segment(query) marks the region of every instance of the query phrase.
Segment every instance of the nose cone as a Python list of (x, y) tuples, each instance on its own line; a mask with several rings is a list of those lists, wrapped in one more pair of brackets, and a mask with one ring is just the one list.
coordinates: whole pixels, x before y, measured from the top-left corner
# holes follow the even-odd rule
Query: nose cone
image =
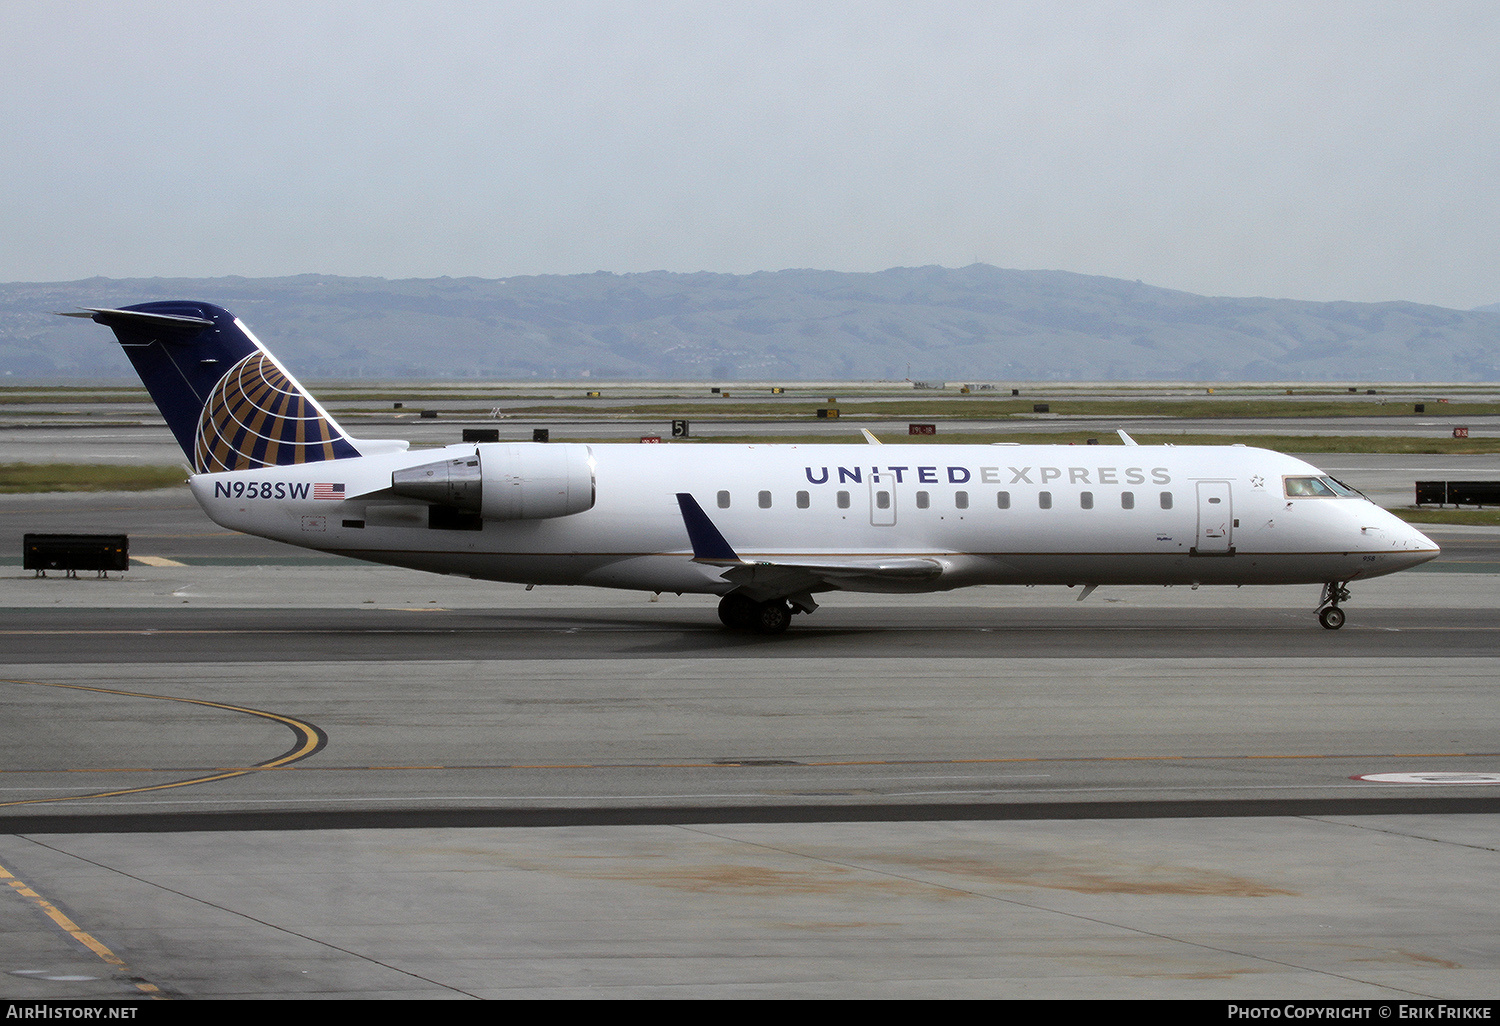
[(1433, 558), (1441, 552), (1440, 547), (1431, 539), (1412, 525), (1403, 522), (1404, 532), (1399, 539), (1398, 544), (1416, 551), (1430, 551), (1428, 558)]
[(1382, 573), (1394, 572), (1412, 567), (1436, 558), (1441, 551), (1438, 545), (1415, 527), (1403, 521), (1388, 511), (1380, 510), (1381, 518), (1379, 525), (1363, 528), (1362, 531), (1377, 537), (1379, 547), (1384, 553)]

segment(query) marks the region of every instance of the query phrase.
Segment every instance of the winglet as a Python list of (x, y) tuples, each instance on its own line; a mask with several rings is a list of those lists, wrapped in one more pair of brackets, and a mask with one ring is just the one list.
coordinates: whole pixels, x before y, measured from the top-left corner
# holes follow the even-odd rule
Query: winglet
[(1138, 443), (1122, 429), (1117, 429), (1117, 433), (1125, 445), (1130, 446), (1136, 446)]
[(685, 526), (693, 548), (693, 560), (716, 563), (738, 563), (743, 562), (690, 493), (677, 493), (677, 498)]
[(861, 431), (868, 444), (882, 444), (880, 440), (871, 432), (867, 429), (862, 428)]

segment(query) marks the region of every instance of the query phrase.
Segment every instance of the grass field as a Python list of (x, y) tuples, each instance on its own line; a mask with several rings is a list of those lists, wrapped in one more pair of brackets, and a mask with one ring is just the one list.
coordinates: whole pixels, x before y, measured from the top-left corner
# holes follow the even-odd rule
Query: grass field
[(1441, 524), (1500, 527), (1500, 509), (1461, 509), (1425, 508), (1403, 508), (1392, 508), (1391, 512), (1403, 520), (1416, 524)]
[[(1238, 419), (1249, 418), (1435, 417), (1454, 418), (1500, 415), (1500, 402), (1466, 401), (1456, 386), (1401, 386), (1400, 397), (1337, 392), (1312, 388), (1291, 390), (1291, 394), (1205, 394), (1202, 389), (1172, 384), (1142, 385), (1156, 394), (1149, 397), (1113, 396), (1093, 398), (1071, 394), (1069, 386), (1026, 385), (1024, 397), (1001, 396), (993, 392), (915, 391), (892, 382), (888, 389), (868, 383), (812, 388), (789, 385), (785, 394), (772, 396), (765, 388), (740, 390), (728, 383), (722, 396), (689, 387), (651, 389), (604, 382), (586, 387), (600, 391), (609, 402), (586, 398), (582, 391), (561, 383), (497, 387), (491, 391), (465, 385), (438, 387), (392, 383), (382, 387), (315, 384), (309, 386), (335, 415), (390, 415), (394, 402), (402, 402), (409, 414), (425, 403), (443, 403), (445, 416), (487, 416), (497, 407), (512, 415), (634, 419), (663, 417), (673, 400), (681, 402), (680, 416), (787, 419), (816, 417), (816, 410), (840, 395), (847, 401), (840, 409), (844, 417), (991, 419), (1034, 416), (1033, 405), (1047, 402), (1052, 416), (1092, 416)], [(38, 404), (86, 405), (149, 402), (149, 396), (139, 386), (0, 386), (0, 410)], [(1413, 411), (1418, 402), (1427, 407), (1422, 415)], [(453, 408), (453, 403), (473, 403), (472, 408)]]
[(8, 463), (0, 465), (0, 494), (59, 492), (135, 491), (157, 489), (181, 484), (188, 475), (183, 467), (74, 464), (38, 464)]
[[(992, 399), (951, 396), (850, 401), (839, 407), (842, 417), (988, 420), (1035, 416), (1033, 406), (1045, 401), (1050, 416), (1143, 417), (1206, 419), (1388, 417), (1459, 418), (1500, 415), (1500, 403), (1427, 403), (1424, 414), (1414, 414), (1415, 403), (1408, 401), (1365, 401), (1357, 396), (1344, 400), (1209, 399), (1103, 400)], [(744, 401), (733, 399), (685, 404), (681, 416), (724, 416), (777, 419), (815, 418), (817, 409), (831, 405), (826, 400)], [(515, 403), (502, 406), (505, 413), (520, 416), (606, 417), (628, 419), (642, 417), (660, 418), (670, 408), (658, 402), (647, 404), (624, 403), (607, 405), (586, 402)], [(467, 411), (477, 416), (487, 415), (494, 406)]]

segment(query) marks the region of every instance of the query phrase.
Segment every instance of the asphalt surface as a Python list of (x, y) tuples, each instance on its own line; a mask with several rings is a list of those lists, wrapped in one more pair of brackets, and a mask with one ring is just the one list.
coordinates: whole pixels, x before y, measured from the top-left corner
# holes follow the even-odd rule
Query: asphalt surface
[[(222, 532), (174, 490), (131, 495), (0, 498), (0, 544), (17, 555), (24, 530), (127, 530), (139, 561), (125, 577), (39, 578), (0, 562), (0, 818), (0, 867), (13, 881), (0, 906), (0, 996), (15, 999), (266, 997), (923, 997), (1494, 998), (1498, 976), (1496, 837), (1500, 824), (1499, 531), (1434, 528), (1445, 555), (1419, 570), (1357, 585), (1343, 631), (1317, 627), (1315, 589), (1101, 589), (1081, 604), (1065, 589), (983, 589), (910, 599), (838, 595), (779, 639), (727, 634), (704, 598), (502, 586), (365, 566)], [(1377, 491), (1409, 481), (1412, 465), (1350, 461), (1340, 476)]]

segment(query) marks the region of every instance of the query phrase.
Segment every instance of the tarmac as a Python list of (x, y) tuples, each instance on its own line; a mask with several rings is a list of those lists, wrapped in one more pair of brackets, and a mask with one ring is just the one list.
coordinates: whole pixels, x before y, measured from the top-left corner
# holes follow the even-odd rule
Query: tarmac
[[(150, 493), (0, 497), (0, 597), (0, 668), (7, 708), (0, 735), (0, 997), (13, 1000), (623, 998), (1193, 998), (1213, 1000), (1492, 1001), (1500, 994), (1500, 877), (1499, 530), (1433, 527), (1445, 556), (1418, 570), (1356, 585), (1343, 631), (1316, 626), (1316, 588), (1101, 588), (1081, 604), (1068, 589), (984, 588), (913, 599), (840, 594), (777, 640), (727, 635), (704, 597), (500, 585), (357, 564), (221, 531), (178, 489)], [(18, 566), (21, 533), (57, 530), (128, 531), (134, 563), (126, 575), (36, 578)], [(1392, 505), (1424, 474), (1495, 476), (1500, 458), (1334, 456), (1319, 465)], [(74, 432), (8, 432), (25, 454), (100, 446)], [(130, 428), (106, 433), (129, 461), (164, 439)]]
[[(703, 597), (506, 586), (236, 548), (236, 538), (140, 538), (142, 561), (122, 577), (41, 578), (0, 567), (6, 685), (0, 862), (12, 888), (0, 904), (0, 995), (12, 1000), (114, 998), (1106, 998), (1492, 1000), (1500, 989), (1499, 878), (1496, 531), (1443, 529), (1451, 562), (1359, 585), (1344, 631), (1323, 632), (1311, 615), (1316, 589), (1101, 589), (1081, 604), (1065, 589), (981, 589), (916, 599), (842, 595), (772, 645), (725, 636)], [(70, 506), (121, 510), (109, 495)], [(1381, 773), (1410, 773), (1405, 783), (1355, 779)]]

